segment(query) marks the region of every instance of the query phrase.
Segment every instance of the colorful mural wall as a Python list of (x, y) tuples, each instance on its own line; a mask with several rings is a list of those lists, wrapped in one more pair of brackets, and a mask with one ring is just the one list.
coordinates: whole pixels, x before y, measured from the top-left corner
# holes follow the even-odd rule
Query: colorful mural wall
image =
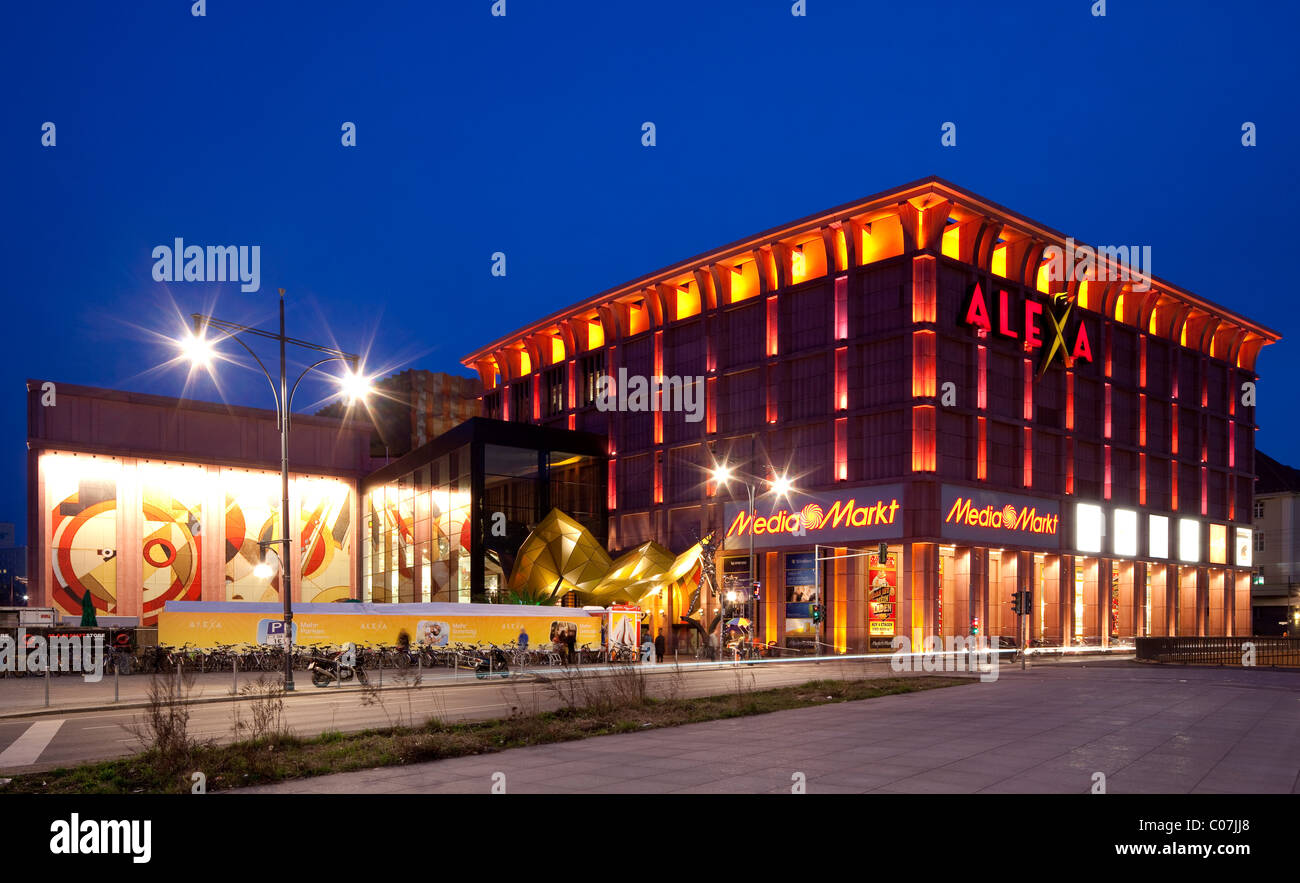
[[(41, 532), (46, 539), (48, 603), (68, 615), (80, 615), (83, 594), (89, 590), (97, 610), (103, 614), (140, 617), (142, 624), (152, 625), (167, 601), (279, 601), (282, 576), (278, 567), (270, 578), (257, 577), (253, 570), (266, 554), (259, 543), (280, 537), (281, 484), (279, 474), (213, 466), (185, 465), (62, 453), (42, 455), (39, 462), (44, 492)], [(290, 486), (299, 569), (294, 596), (303, 603), (337, 601), (353, 596), (353, 488), (348, 482), (330, 478), (293, 476)], [(205, 539), (223, 538), (219, 550)]]

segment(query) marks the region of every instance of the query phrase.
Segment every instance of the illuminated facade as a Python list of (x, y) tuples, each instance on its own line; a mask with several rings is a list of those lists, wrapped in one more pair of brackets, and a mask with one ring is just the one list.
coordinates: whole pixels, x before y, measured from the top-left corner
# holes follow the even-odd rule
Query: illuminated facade
[[(786, 644), (819, 640), (839, 650), (881, 649), (893, 635), (1017, 635), (1011, 593), (1034, 593), (1022, 639), (1057, 645), (1105, 645), (1134, 636), (1249, 633), (1255, 362), (1276, 332), (1142, 271), (1117, 280), (1117, 250), (1094, 250), (1093, 273), (1058, 273), (1053, 254), (1074, 245), (1064, 235), (942, 180), (930, 178), (718, 248), (554, 312), (464, 357), (484, 382), (484, 413), (507, 421), (597, 433), (609, 438), (608, 548), (627, 550), (652, 540), (680, 553), (708, 530), (729, 534), (716, 566), (723, 587), (748, 587), (751, 536), (761, 588), (759, 639)], [(702, 419), (676, 409), (601, 410), (601, 393), (619, 376), (698, 378), (704, 390)], [(760, 483), (759, 503), (751, 514), (739, 482), (716, 487), (709, 476), (719, 463)], [(796, 490), (785, 500), (762, 494), (762, 481), (787, 475)], [(891, 553), (881, 562), (873, 552), (883, 540)], [(814, 603), (826, 614), (813, 623)]]
[[(42, 404), (44, 383), (29, 381), (29, 558), (34, 606), (52, 606), (67, 614), (80, 614), (82, 597), (89, 591), (99, 612), (153, 624), (167, 601), (279, 601), (280, 573), (263, 580), (252, 573), (264, 554), (259, 542), (281, 537), (281, 483), (277, 469), (279, 436), (273, 412), (61, 384), (56, 385), (54, 404)], [(369, 428), (296, 414), (290, 479), (291, 545), (292, 591), (295, 602), (329, 602), (356, 596), (359, 570), (355, 547), (359, 481), (367, 469)]]
[(557, 507), (586, 532), (591, 547), (602, 554), (607, 520), (605, 480), (607, 472), (605, 439), (585, 433), (510, 424), (475, 417), (367, 476), (363, 482), (362, 565), (362, 600), (368, 602), (427, 602), (504, 603), (513, 600), (537, 601), (531, 587), (506, 585), (516, 558), (532, 530)]

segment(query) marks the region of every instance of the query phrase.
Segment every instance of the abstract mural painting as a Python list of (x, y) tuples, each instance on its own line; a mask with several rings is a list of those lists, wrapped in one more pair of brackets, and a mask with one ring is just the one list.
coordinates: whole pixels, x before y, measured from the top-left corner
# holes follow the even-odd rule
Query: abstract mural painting
[(96, 609), (107, 614), (115, 613), (117, 608), (117, 493), (119, 465), (114, 461), (54, 455), (41, 458), (50, 517), (51, 604), (65, 614), (80, 613), (85, 592), (90, 591)]
[(352, 560), (349, 528), (352, 502), (350, 488), (341, 482), (325, 479), (301, 479), (296, 483), (300, 502), (301, 581), (301, 599), (308, 602), (331, 602), (351, 597), (351, 576)]
[(236, 473), (228, 471), (222, 477), (225, 490), (225, 601), (277, 601), (280, 597), (281, 576), (278, 567), (268, 580), (254, 576), (253, 570), (264, 557), (263, 547), (259, 545), (281, 537), (280, 530), (281, 485), (279, 477), (270, 473)]
[(202, 502), (206, 476), (202, 468), (141, 466), (139, 470), (143, 520), (142, 543), (142, 586), (143, 590), (142, 625), (154, 625), (166, 601), (201, 601), (201, 546)]

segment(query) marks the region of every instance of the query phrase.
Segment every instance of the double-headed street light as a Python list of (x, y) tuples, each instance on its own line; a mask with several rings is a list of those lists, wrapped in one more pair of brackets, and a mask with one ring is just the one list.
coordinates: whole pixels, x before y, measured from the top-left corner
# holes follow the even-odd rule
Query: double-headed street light
[[(749, 576), (750, 584), (748, 596), (751, 613), (750, 617), (751, 639), (757, 632), (758, 605), (754, 595), (755, 588), (759, 586), (755, 565), (754, 550), (754, 531), (752, 523), (749, 529)], [(793, 486), (787, 476), (783, 474), (766, 481), (771, 492), (781, 497), (787, 497), (793, 490)], [(713, 482), (720, 487), (726, 486), (736, 476), (725, 463), (717, 466), (712, 470), (711, 477)], [(755, 505), (758, 483), (748, 477), (741, 477), (740, 481), (747, 491), (749, 518), (755, 517)], [(719, 661), (722, 657), (723, 637), (725, 633), (725, 609), (720, 612), (718, 649)], [(734, 592), (726, 594), (725, 599), (734, 603)]]
[[(328, 347), (288, 337), (285, 333), (284, 289), (279, 289), (279, 332), (274, 333), (200, 314), (192, 314), (192, 333), (179, 344), (192, 364), (210, 369), (217, 354), (215, 344), (225, 340), (233, 340), (244, 348), (261, 369), (272, 389), (281, 441), (281, 537), (258, 543), (263, 548), (280, 545), (279, 565), (283, 605), (284, 655), (284, 691), (289, 692), (294, 690), (292, 670), (293, 622), (290, 579), (290, 527), (288, 451), (293, 397), (299, 384), (312, 370), (334, 361), (344, 362), (348, 369), (339, 380), (341, 393), (353, 402), (363, 399), (370, 390), (370, 380), (361, 372), (359, 356)], [(264, 363), (240, 336), (249, 335), (277, 341), (279, 345), (279, 389)], [(286, 364), (286, 345), (316, 351), (324, 356), (303, 370), (290, 388), (287, 381)], [(269, 580), (275, 570), (263, 554), (263, 559), (254, 569), (254, 576)], [(210, 330), (219, 333), (215, 340), (207, 337)]]

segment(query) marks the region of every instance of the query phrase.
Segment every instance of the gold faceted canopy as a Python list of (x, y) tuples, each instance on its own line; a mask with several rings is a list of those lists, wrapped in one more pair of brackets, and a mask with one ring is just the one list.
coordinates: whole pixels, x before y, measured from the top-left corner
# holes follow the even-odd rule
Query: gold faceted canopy
[(651, 540), (611, 561), (610, 556), (586, 528), (558, 509), (553, 509), (521, 545), (508, 584), (510, 591), (524, 600), (536, 603), (553, 603), (569, 591), (577, 592), (582, 602), (603, 605), (621, 602), (637, 603), (648, 595), (698, 582), (700, 547), (697, 543), (675, 559), (669, 550)]

